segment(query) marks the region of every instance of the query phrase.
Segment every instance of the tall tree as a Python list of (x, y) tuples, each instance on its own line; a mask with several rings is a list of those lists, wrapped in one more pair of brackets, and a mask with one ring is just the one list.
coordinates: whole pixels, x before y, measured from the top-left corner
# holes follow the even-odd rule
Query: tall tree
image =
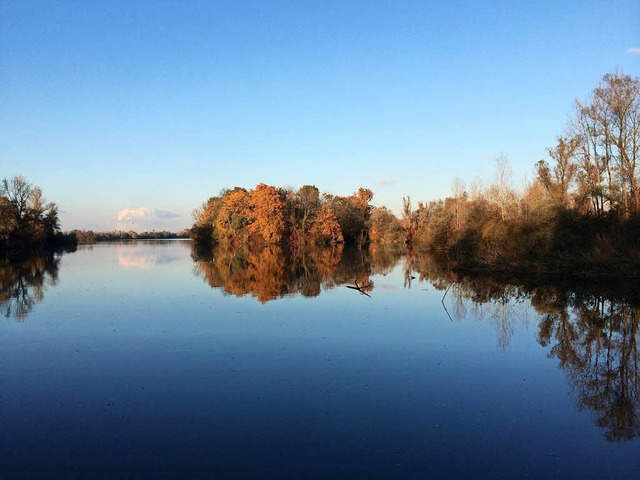
[(408, 244), (411, 244), (413, 242), (413, 238), (417, 230), (418, 224), (418, 213), (412, 210), (411, 199), (408, 195), (407, 197), (403, 197), (403, 208), (402, 212), (401, 225), (405, 233), (406, 239)]
[(248, 229), (251, 235), (259, 234), (266, 243), (278, 243), (282, 241), (285, 229), (285, 220), (284, 216), (285, 208), (285, 204), (276, 188), (261, 183), (253, 190), (249, 192), (247, 206), (247, 219), (249, 220)]
[[(604, 76), (599, 85), (593, 90), (590, 100), (586, 103), (576, 102), (576, 109), (570, 124), (572, 134), (578, 135), (581, 140), (577, 158), (581, 173), (580, 189), (593, 199), (592, 204), (596, 213), (605, 213), (605, 200), (610, 209), (618, 210), (625, 216), (640, 213), (640, 192), (638, 184), (638, 162), (640, 154), (640, 78), (614, 72)], [(607, 178), (603, 186), (603, 176)]]
[(490, 196), (493, 202), (499, 207), (501, 219), (503, 221), (507, 220), (509, 206), (515, 201), (515, 193), (512, 186), (512, 181), (513, 173), (506, 156), (501, 155), (496, 158), (496, 168), (494, 184), (490, 187)]
[(316, 186), (306, 185), (298, 190), (295, 197), (295, 227), (300, 232), (300, 236), (304, 239), (310, 228), (314, 222), (321, 204), (320, 194), (319, 190)]

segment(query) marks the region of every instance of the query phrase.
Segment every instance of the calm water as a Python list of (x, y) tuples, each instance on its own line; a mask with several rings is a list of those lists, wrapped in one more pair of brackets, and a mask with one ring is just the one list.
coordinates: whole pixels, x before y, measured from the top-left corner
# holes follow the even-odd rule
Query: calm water
[(382, 252), (337, 251), (284, 252), (276, 248), (192, 253), (188, 241), (100, 244), (52, 259), (42, 257), (0, 268), (0, 478), (179, 478), (584, 478), (637, 478), (640, 474), (640, 370), (638, 350), (639, 293), (635, 284), (538, 285), (455, 278), (428, 258)]

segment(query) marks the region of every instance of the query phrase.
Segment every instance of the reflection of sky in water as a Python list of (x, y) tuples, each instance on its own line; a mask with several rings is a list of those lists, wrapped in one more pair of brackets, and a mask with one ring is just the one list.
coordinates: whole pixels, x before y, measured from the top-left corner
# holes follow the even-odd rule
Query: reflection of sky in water
[(121, 247), (118, 247), (118, 263), (125, 268), (138, 268), (147, 269), (155, 266), (164, 265), (179, 260), (180, 256), (153, 252), (139, 252), (134, 249)]
[[(548, 346), (540, 346), (538, 321), (528, 301), (493, 301), (477, 313), (462, 288), (452, 287), (444, 300), (450, 315), (443, 308), (443, 290), (417, 278), (408, 290), (402, 263), (384, 275), (371, 275), (376, 287), (368, 298), (342, 286), (325, 290), (317, 297), (292, 296), (262, 304), (250, 296), (227, 296), (195, 274), (188, 242), (139, 242), (128, 244), (99, 244), (62, 257), (58, 282), (33, 309), (26, 321), (1, 323), (0, 372), (0, 477), (231, 477), (260, 478), (267, 471), (287, 478), (573, 478), (633, 478), (640, 467), (640, 442), (608, 443), (589, 409), (578, 410), (565, 371), (559, 365), (557, 333), (567, 329), (559, 316), (551, 325)], [(138, 269), (121, 263), (122, 259), (147, 267)], [(567, 337), (570, 347), (577, 337)]]

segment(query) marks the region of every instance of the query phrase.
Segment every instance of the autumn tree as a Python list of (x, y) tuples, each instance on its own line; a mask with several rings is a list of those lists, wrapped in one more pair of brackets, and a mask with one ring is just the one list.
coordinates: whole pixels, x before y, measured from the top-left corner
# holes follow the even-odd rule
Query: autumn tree
[(417, 219), (416, 224), (416, 230), (414, 235), (412, 241), (418, 245), (426, 246), (433, 249), (440, 250), (447, 248), (452, 233), (451, 228), (451, 214), (447, 209), (445, 200), (435, 200), (427, 203), (419, 202), (418, 207), (415, 213)]
[(557, 199), (561, 206), (565, 208), (569, 206), (569, 195), (572, 184), (576, 178), (577, 168), (575, 161), (575, 156), (580, 143), (580, 138), (575, 136), (571, 137), (558, 136), (556, 146), (552, 148), (547, 148), (548, 155), (556, 162), (552, 170), (553, 176), (552, 181), (546, 186)]
[(369, 235), (371, 242), (375, 244), (399, 244), (404, 243), (406, 237), (400, 222), (397, 218), (391, 211), (384, 207), (377, 207), (373, 209), (368, 223)]
[(282, 199), (280, 193), (273, 187), (261, 183), (253, 190), (249, 192), (246, 205), (246, 217), (248, 220), (248, 230), (250, 235), (259, 235), (265, 242), (274, 244), (282, 241), (285, 230), (285, 220), (284, 216), (285, 208), (285, 203)]
[(249, 223), (248, 215), (249, 199), (249, 193), (243, 188), (236, 187), (236, 188), (223, 195), (215, 222), (215, 229), (220, 240), (242, 240), (247, 238), (247, 233), (246, 228)]
[(323, 205), (318, 212), (316, 220), (311, 228), (310, 233), (316, 243), (333, 245), (338, 243), (342, 243), (344, 239), (341, 227), (334, 213), (327, 206)]
[(206, 243), (210, 243), (217, 238), (215, 229), (215, 225), (222, 203), (222, 197), (211, 197), (197, 209), (193, 211), (194, 224), (191, 230), (190, 235), (196, 242), (201, 244)]

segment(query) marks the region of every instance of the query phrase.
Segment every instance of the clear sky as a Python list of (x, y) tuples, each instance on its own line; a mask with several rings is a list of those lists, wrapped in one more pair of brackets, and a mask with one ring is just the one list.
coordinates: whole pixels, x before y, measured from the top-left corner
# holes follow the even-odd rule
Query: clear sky
[(618, 68), (634, 76), (640, 75), (640, 1), (346, 1), (54, 1), (0, 0), (0, 177), (22, 174), (60, 206), (63, 229), (157, 228), (174, 230), (191, 225), (191, 211), (224, 187), (252, 187), (261, 182), (279, 186), (316, 185), (322, 191), (346, 196), (362, 185), (375, 191), (374, 203), (399, 211), (403, 196), (410, 195), (414, 202), (447, 196), (454, 177), (491, 179), (497, 154), (508, 156), (518, 185), (563, 130), (575, 98), (585, 98), (604, 74)]

